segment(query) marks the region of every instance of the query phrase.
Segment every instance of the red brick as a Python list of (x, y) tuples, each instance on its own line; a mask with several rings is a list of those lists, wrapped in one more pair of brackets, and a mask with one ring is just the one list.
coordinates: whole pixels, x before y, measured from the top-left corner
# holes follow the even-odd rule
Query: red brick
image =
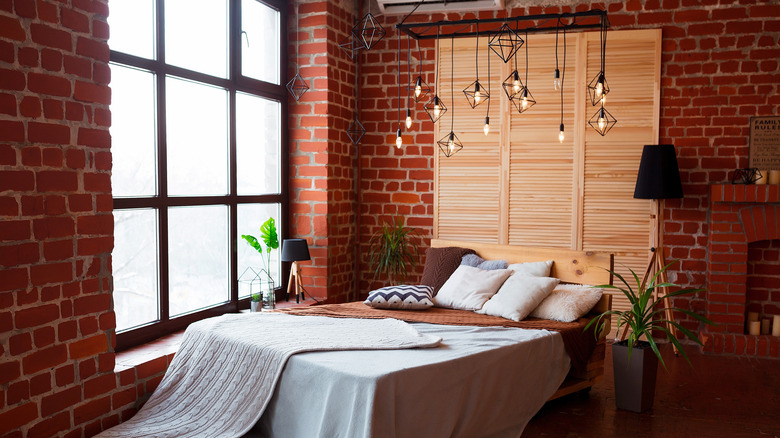
[(28, 122), (28, 137), (31, 142), (54, 144), (68, 144), (70, 141), (70, 129), (68, 126), (51, 123)]
[(63, 345), (57, 345), (41, 350), (37, 350), (31, 354), (24, 357), (22, 362), (23, 364), (23, 370), (26, 375), (34, 374), (44, 369), (51, 368), (64, 362), (67, 358), (67, 348)]
[(78, 173), (71, 171), (41, 171), (36, 172), (37, 182), (37, 187), (39, 192), (75, 192), (78, 188)]
[(103, 41), (98, 41), (85, 37), (78, 37), (76, 51), (77, 54), (92, 59), (96, 61), (109, 62), (109, 47), (107, 43)]
[(51, 390), (51, 373), (42, 373), (30, 379), (30, 395), (34, 397), (34, 396), (42, 394)]
[(85, 399), (91, 399), (111, 391), (116, 388), (116, 376), (112, 373), (108, 373), (90, 379), (84, 382), (84, 395)]
[(30, 118), (36, 118), (41, 116), (42, 112), (41, 100), (34, 96), (24, 96), (22, 100), (19, 105), (19, 111), (22, 116)]
[(32, 23), (30, 26), (31, 35), (33, 42), (49, 47), (60, 49), (69, 52), (72, 50), (72, 42), (71, 35), (67, 32), (63, 30), (54, 28), (44, 24), (36, 23)]
[(110, 310), (112, 301), (111, 295), (105, 293), (103, 294), (96, 294), (77, 298), (74, 302), (74, 314), (78, 316), (96, 313), (101, 313)]
[(23, 123), (15, 121), (7, 120), (0, 120), (0, 141), (20, 142), (24, 141), (25, 136)]
[(75, 31), (85, 33), (89, 33), (89, 20), (87, 16), (83, 14), (67, 8), (61, 8), (61, 23), (66, 27)]
[(74, 386), (48, 396), (44, 396), (41, 402), (41, 415), (44, 417), (49, 417), (58, 412), (60, 412), (78, 403), (82, 400), (81, 395), (81, 386)]
[(15, 321), (17, 329), (33, 327), (47, 324), (59, 318), (59, 307), (53, 304), (49, 304), (15, 311)]
[(35, 285), (40, 285), (52, 283), (65, 282), (69, 281), (73, 279), (72, 264), (68, 262), (62, 263), (53, 263), (36, 265), (30, 266), (30, 280)]
[(51, 49), (42, 49), (41, 52), (41, 66), (45, 69), (50, 71), (57, 72), (62, 69), (63, 62), (63, 58), (61, 52)]
[(69, 239), (64, 240), (52, 241), (44, 241), (43, 250), (44, 257), (46, 261), (60, 261), (72, 258), (74, 254), (74, 247), (73, 240)]
[(78, 327), (76, 321), (66, 321), (58, 324), (58, 342), (64, 342), (76, 338), (78, 331)]
[(29, 436), (43, 437), (58, 436), (67, 431), (71, 428), (70, 417), (70, 412), (61, 412), (51, 417), (47, 418), (31, 427), (29, 431)]
[(20, 376), (20, 367), (18, 361), (14, 360), (8, 362), (0, 363), (0, 385), (4, 385), (9, 382), (12, 382)]
[(30, 422), (38, 418), (38, 409), (36, 403), (27, 403), (16, 407), (5, 410), (5, 412), (0, 413), (0, 424), (3, 424), (4, 429), (9, 431), (17, 429)]
[(63, 102), (58, 100), (52, 99), (46, 99), (43, 101), (43, 105), (44, 113), (45, 117), (51, 120), (62, 120), (64, 117), (64, 107)]
[(131, 387), (115, 393), (112, 396), (112, 409), (115, 410), (129, 405), (135, 403), (137, 398), (136, 391), (135, 387)]
[(26, 82), (24, 73), (20, 71), (16, 70), (6, 69), (0, 69), (0, 89), (7, 90), (16, 91), (20, 91), (24, 90)]
[(70, 97), (71, 93), (71, 84), (69, 80), (62, 77), (32, 72), (28, 74), (28, 87), (30, 91), (46, 95), (51, 95), (63, 97)]
[(75, 407), (73, 416), (75, 424), (81, 424), (99, 417), (109, 412), (111, 408), (111, 400), (109, 396), (99, 399), (90, 401), (82, 405)]
[(27, 37), (25, 32), (18, 18), (0, 15), (0, 37), (18, 41), (25, 41)]
[(101, 129), (79, 128), (78, 135), (78, 144), (85, 146), (99, 148), (110, 148), (111, 144), (111, 139), (109, 131), (105, 129)]
[(107, 342), (106, 335), (102, 333), (69, 344), (70, 359), (79, 359), (96, 355), (107, 350)]

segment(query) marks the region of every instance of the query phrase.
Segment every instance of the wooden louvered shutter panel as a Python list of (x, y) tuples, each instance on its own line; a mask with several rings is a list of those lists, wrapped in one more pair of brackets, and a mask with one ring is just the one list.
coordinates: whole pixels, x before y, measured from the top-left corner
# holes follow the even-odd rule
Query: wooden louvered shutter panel
[[(494, 243), (498, 243), (500, 210), (500, 153), (499, 142), (501, 127), (501, 111), (499, 90), (501, 62), (492, 56), (490, 88), (492, 100), (490, 108), (491, 130), (489, 136), (484, 135), (483, 128), (487, 107), (486, 102), (472, 110), (462, 90), (476, 78), (475, 63), (475, 38), (470, 38), (455, 39), (454, 66), (454, 102), (451, 92), (450, 80), (451, 64), (450, 59), (451, 45), (449, 40), (441, 40), (440, 45), (439, 84), (439, 97), (443, 99), (448, 111), (435, 126), (435, 142), (450, 132), (452, 125), (464, 146), (463, 150), (448, 158), (443, 156), (436, 145), (436, 200), (435, 235), (442, 239), (456, 239)], [(482, 36), (479, 56), (480, 82), (487, 86), (488, 82), (487, 67), (487, 38)], [(454, 106), (454, 123), (450, 120)]]

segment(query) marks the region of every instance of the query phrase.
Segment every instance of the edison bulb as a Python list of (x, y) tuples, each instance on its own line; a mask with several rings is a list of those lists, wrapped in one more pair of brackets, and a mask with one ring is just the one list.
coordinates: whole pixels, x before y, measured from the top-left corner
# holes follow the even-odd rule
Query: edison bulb
[(561, 85), (560, 77), (560, 73), (559, 69), (556, 68), (554, 74), (554, 90), (557, 91), (560, 89)]
[(513, 83), (513, 87), (514, 93), (518, 93), (520, 89), (519, 79), (515, 79)]
[(606, 94), (603, 94), (601, 97), (601, 101), (600, 101), (602, 105), (606, 104)]
[(562, 123), (560, 126), (560, 131), (558, 137), (560, 143), (564, 143), (563, 142), (565, 138), (564, 130), (564, 126)]
[(599, 81), (596, 85), (596, 90), (595, 90), (597, 98), (598, 97), (600, 97), (602, 95), (603, 91), (603, 85), (601, 81)]
[(419, 97), (421, 93), (421, 87), (420, 85), (416, 85), (415, 88), (415, 92), (414, 90), (415, 97)]
[(403, 143), (401, 135), (401, 131), (400, 127), (397, 131), (396, 146), (396, 147), (400, 149)]
[(452, 153), (454, 151), (455, 145), (455, 144), (452, 138), (450, 138), (450, 139), (448, 142), (448, 149), (449, 153)]
[(481, 93), (478, 91), (476, 91), (474, 95), (474, 99), (475, 103), (481, 102), (480, 101), (481, 97)]
[(411, 128), (412, 124), (412, 122), (411, 113), (409, 109), (407, 109), (406, 116), (405, 124), (407, 129)]
[(485, 135), (487, 136), (489, 133), (490, 128), (489, 121), (489, 117), (486, 117), (485, 119), (485, 123), (483, 129)]
[(599, 117), (597, 123), (599, 130), (599, 131), (604, 132), (607, 122), (603, 115)]
[(522, 98), (522, 107), (524, 110), (528, 108), (528, 99), (526, 95), (525, 94)]
[(433, 109), (434, 118), (438, 118), (440, 114), (440, 107), (438, 103), (434, 105), (434, 111)]

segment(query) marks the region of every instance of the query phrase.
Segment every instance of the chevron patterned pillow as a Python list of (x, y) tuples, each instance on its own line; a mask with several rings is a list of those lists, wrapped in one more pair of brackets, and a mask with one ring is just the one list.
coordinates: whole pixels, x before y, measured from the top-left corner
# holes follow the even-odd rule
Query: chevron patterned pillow
[(428, 309), (433, 306), (433, 287), (422, 285), (401, 285), (399, 286), (390, 286), (371, 291), (367, 299), (364, 303), (365, 304), (375, 308), (388, 309), (420, 310)]

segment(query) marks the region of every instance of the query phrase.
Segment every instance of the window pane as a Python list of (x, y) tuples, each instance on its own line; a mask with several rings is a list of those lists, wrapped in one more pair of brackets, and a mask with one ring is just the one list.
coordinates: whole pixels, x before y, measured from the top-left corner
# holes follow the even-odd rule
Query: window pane
[(121, 331), (159, 319), (157, 252), (157, 237), (156, 214), (154, 210), (146, 209), (136, 209), (132, 210), (114, 210), (114, 249), (112, 255), (114, 291), (113, 295), (117, 326), (117, 331)]
[(280, 106), (278, 102), (237, 92), (236, 100), (237, 136), (237, 190), (239, 195), (279, 193), (280, 167)]
[(226, 0), (165, 0), (165, 57), (167, 63), (181, 67), (219, 77), (226, 78), (228, 61), (227, 52), (228, 48), (227, 35), (227, 13), (228, 9)]
[(224, 89), (168, 77), (166, 83), (167, 107), (166, 111), (167, 127), (168, 191), (170, 195), (225, 195), (228, 190), (228, 126), (227, 93)]
[(242, 75), (275, 84), (279, 84), (279, 49), (280, 45), (279, 38), (279, 12), (255, 0), (242, 0)]
[(250, 235), (255, 237), (262, 243), (260, 235), (260, 226), (270, 217), (274, 217), (280, 246), (277, 250), (272, 250), (270, 258), (270, 271), (276, 288), (281, 286), (280, 269), (280, 260), (282, 236), (280, 231), (282, 228), (280, 220), (280, 204), (238, 204), (238, 264), (239, 286), (239, 296), (243, 298), (249, 296), (249, 281), (253, 275), (247, 269), (251, 267), (256, 271), (266, 268), (268, 261), (266, 253), (262, 256), (243, 239), (240, 235)]
[(109, 47), (113, 50), (149, 59), (154, 59), (155, 23), (155, 0), (111, 0), (108, 22), (110, 29)]
[(156, 194), (155, 94), (155, 76), (151, 73), (111, 63), (111, 74), (112, 102), (111, 106), (112, 120), (111, 132), (113, 165), (111, 178), (114, 197), (131, 196), (152, 196)]
[(182, 207), (169, 209), (169, 284), (170, 294), (169, 309), (171, 317), (224, 302), (229, 301), (228, 276), (228, 234), (227, 229), (228, 211), (226, 206), (209, 206), (205, 207)]

